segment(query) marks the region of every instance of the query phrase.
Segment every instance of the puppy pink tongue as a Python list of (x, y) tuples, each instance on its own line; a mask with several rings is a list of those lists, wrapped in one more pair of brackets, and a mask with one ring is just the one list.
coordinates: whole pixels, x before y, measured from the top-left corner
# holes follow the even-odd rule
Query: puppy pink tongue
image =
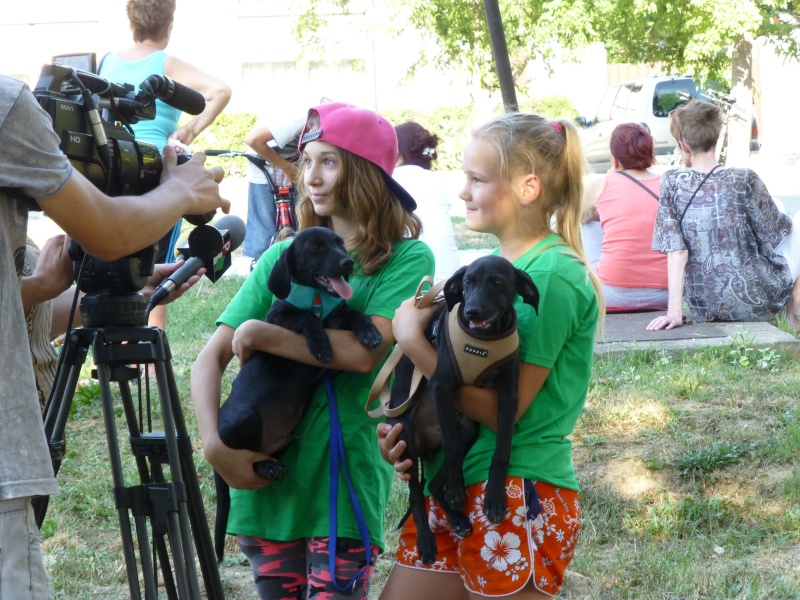
[(343, 279), (344, 278), (338, 277), (340, 278), (329, 278), (328, 280), (331, 286), (334, 290), (341, 298), (345, 300), (349, 300), (352, 296), (352, 289), (348, 282)]

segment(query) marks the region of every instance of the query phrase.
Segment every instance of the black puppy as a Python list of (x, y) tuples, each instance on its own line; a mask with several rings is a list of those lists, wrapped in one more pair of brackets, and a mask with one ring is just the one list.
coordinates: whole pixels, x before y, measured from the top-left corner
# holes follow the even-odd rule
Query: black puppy
[[(268, 280), (268, 288), (278, 299), (272, 305), (265, 320), (305, 336), (311, 355), (324, 364), (332, 359), (331, 343), (324, 329), (351, 329), (361, 344), (368, 348), (376, 348), (382, 341), (382, 336), (369, 317), (347, 306), (345, 301), (351, 297), (352, 290), (346, 280), (353, 272), (354, 260), (346, 253), (343, 239), (327, 228), (315, 227), (300, 231), (274, 265)], [(254, 468), (261, 477), (274, 481), (283, 479), (288, 471), (275, 457), (294, 440), (293, 431), (308, 410), (313, 392), (327, 370), (263, 352), (256, 352), (243, 366), (232, 384), (231, 392), (219, 412), (219, 436), (231, 448), (263, 452), (270, 455), (271, 459), (254, 464)], [(215, 473), (217, 492), (217, 517), (215, 531), (215, 548), (218, 560), (222, 560), (225, 532), (230, 504), (228, 485)]]
[[(428, 525), (422, 485), (418, 477), (418, 459), (431, 457), (440, 448), (444, 447), (445, 463), (430, 482), (429, 489), (445, 511), (452, 531), (461, 538), (472, 534), (469, 520), (461, 511), (464, 501), (463, 461), (478, 434), (478, 424), (464, 416), (454, 405), (459, 385), (468, 384), (496, 388), (499, 396), (497, 443), (490, 470), (484, 512), (491, 522), (500, 523), (505, 514), (505, 483), (518, 404), (517, 388), (518, 372), (515, 299), (518, 294), (538, 311), (539, 293), (530, 276), (499, 256), (486, 256), (457, 271), (445, 284), (444, 295), (448, 310), (441, 310), (426, 334), (437, 347), (438, 360), (435, 372), (427, 384), (423, 377), (404, 414), (386, 419), (388, 423), (401, 422), (404, 426), (400, 438), (408, 444), (402, 459), (411, 458), (414, 464), (409, 471), (409, 513), (413, 515), (418, 529), (418, 546), (422, 563), (432, 564), (437, 553), (434, 536)], [(397, 363), (389, 407), (397, 407), (409, 397), (414, 365), (406, 356)]]

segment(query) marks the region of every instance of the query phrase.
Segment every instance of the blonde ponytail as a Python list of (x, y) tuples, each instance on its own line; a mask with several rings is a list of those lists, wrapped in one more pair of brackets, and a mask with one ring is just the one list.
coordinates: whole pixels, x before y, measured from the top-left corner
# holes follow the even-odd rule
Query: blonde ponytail
[(491, 144), (496, 152), (501, 172), (506, 181), (512, 183), (513, 177), (534, 172), (542, 183), (542, 192), (538, 201), (542, 209), (536, 212), (542, 222), (531, 224), (537, 230), (555, 231), (569, 246), (578, 260), (583, 264), (595, 290), (599, 307), (601, 333), (605, 309), (601, 285), (586, 259), (580, 236), (580, 222), (583, 188), (583, 178), (588, 169), (578, 132), (570, 119), (550, 120), (540, 115), (524, 113), (512, 113), (498, 116), (476, 129), (473, 136)]

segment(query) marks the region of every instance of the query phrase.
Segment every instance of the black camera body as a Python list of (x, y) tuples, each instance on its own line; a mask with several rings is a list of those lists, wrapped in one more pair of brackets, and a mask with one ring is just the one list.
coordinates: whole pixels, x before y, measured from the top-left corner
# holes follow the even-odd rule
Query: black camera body
[[(136, 141), (130, 125), (156, 116), (155, 99), (160, 98), (166, 100), (174, 94), (176, 85), (184, 96), (197, 93), (176, 84), (164, 76), (154, 75), (141, 84), (137, 93), (131, 84), (114, 84), (95, 74), (53, 62), (43, 67), (33, 93), (42, 108), (51, 116), (54, 129), (60, 140), (60, 147), (73, 166), (91, 182), (109, 196), (142, 195), (159, 185), (162, 168), (160, 149), (151, 144)], [(147, 325), (144, 297), (139, 293), (154, 270), (157, 245), (152, 245), (127, 257), (111, 262), (101, 261), (84, 253), (77, 243), (72, 242), (69, 253), (74, 263), (78, 287), (87, 294), (81, 302), (81, 312), (84, 324), (89, 326), (118, 325)], [(204, 99), (191, 96), (195, 106), (204, 105)]]
[[(112, 84), (99, 76), (53, 63), (43, 66), (34, 94), (42, 107), (52, 117), (54, 129), (61, 141), (61, 149), (76, 169), (95, 185), (109, 195), (141, 195), (155, 188), (159, 183), (162, 166), (159, 149), (154, 145), (136, 141), (132, 132), (121, 124), (134, 124), (141, 120), (151, 120), (156, 116), (155, 98), (147, 98), (135, 93), (131, 84)], [(98, 140), (97, 130), (93, 132), (89, 112), (93, 110), (102, 113), (99, 123), (104, 139)], [(107, 142), (108, 159), (102, 156), (100, 146)], [(90, 104), (87, 106), (85, 89), (89, 91)]]

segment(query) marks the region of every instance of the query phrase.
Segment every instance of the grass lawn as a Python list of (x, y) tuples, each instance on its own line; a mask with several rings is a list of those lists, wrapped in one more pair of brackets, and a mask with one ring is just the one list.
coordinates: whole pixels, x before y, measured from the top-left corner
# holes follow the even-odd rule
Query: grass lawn
[[(583, 533), (562, 598), (765, 599), (800, 599), (800, 361), (768, 350), (755, 350), (744, 337), (729, 346), (674, 356), (643, 351), (596, 359), (586, 406), (573, 438), (584, 509)], [(61, 493), (53, 498), (43, 529), (45, 559), (57, 598), (127, 599), (128, 592), (97, 385), (87, 385), (76, 395), (67, 429), (67, 456), (59, 474)], [(211, 519), (215, 508), (212, 474), (202, 457), (189, 395), (189, 376), (193, 361), (214, 328), (214, 320), (243, 281), (227, 276), (215, 285), (204, 280), (169, 308), (168, 334), (179, 392), (194, 448), (207, 513)], [(231, 537), (221, 572), (227, 598), (256, 598), (248, 568)], [(388, 549), (380, 559), (373, 588), (375, 598), (391, 565), (396, 535), (394, 527), (405, 508), (405, 486), (397, 484), (387, 514)], [(121, 437), (127, 484), (135, 483), (135, 468), (125, 440)], [(229, 368), (223, 387), (229, 386), (233, 368)]]

